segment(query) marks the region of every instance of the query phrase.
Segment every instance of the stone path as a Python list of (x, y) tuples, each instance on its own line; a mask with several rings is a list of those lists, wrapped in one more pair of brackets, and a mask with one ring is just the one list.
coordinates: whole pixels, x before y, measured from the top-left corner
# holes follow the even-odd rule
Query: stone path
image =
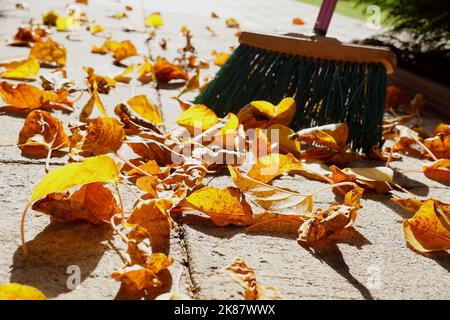
[[(170, 252), (176, 262), (171, 268), (174, 287), (178, 273), (182, 271), (180, 290), (197, 299), (241, 299), (240, 287), (221, 272), (238, 255), (255, 269), (261, 283), (276, 285), (287, 299), (321, 298), (374, 299), (450, 298), (450, 254), (446, 252), (427, 256), (420, 255), (408, 249), (403, 237), (401, 221), (408, 214), (390, 202), (388, 196), (367, 192), (362, 202), (363, 206), (355, 225), (330, 242), (328, 246), (311, 251), (299, 246), (294, 238), (263, 235), (247, 235), (242, 229), (233, 227), (221, 228), (187, 218), (172, 233)], [(83, 224), (69, 225), (49, 225), (48, 217), (31, 211), (27, 220), (26, 236), (33, 255), (25, 262), (20, 251), (19, 225), (21, 213), (34, 186), (44, 175), (43, 161), (22, 157), (16, 143), (24, 118), (0, 115), (0, 282), (17, 282), (32, 285), (40, 289), (52, 299), (111, 299), (119, 295), (119, 286), (110, 276), (111, 272), (122, 266), (123, 243), (108, 229)], [(233, 17), (241, 23), (242, 28), (270, 32), (308, 32), (313, 25), (318, 8), (292, 0), (258, 0), (252, 1), (230, 0), (155, 0), (151, 1), (129, 0), (125, 1), (91, 0), (89, 6), (81, 8), (112, 32), (113, 38), (119, 40), (129, 39), (135, 44), (141, 54), (162, 55), (172, 59), (177, 55), (176, 50), (184, 45), (184, 39), (178, 34), (182, 25), (189, 26), (194, 36), (194, 44), (201, 58), (212, 59), (211, 50), (227, 51), (230, 46), (237, 46), (235, 30), (226, 28), (223, 19)], [(30, 11), (14, 10), (14, 1), (0, 0), (0, 60), (28, 55), (28, 49), (6, 46), (20, 25), (32, 18), (39, 20), (42, 13), (53, 9), (64, 13), (67, 1), (29, 1)], [(82, 66), (92, 66), (99, 74), (113, 76), (122, 70), (112, 65), (110, 56), (92, 55), (90, 51), (92, 44), (101, 44), (104, 38), (92, 36), (87, 30), (79, 30), (83, 42), (68, 41), (65, 33), (55, 33), (52, 37), (68, 49), (68, 74), (80, 84), (85, 76)], [(115, 93), (101, 96), (111, 115), (114, 106), (122, 100), (137, 94), (144, 94), (161, 105), (169, 130), (180, 111), (178, 105), (169, 98), (177, 94), (174, 89), (166, 88), (158, 90), (151, 86), (119, 85)], [(421, 198), (431, 197), (448, 202), (449, 188), (415, 173), (396, 176), (397, 182)], [(357, 37), (364, 37), (373, 33), (361, 22), (336, 15), (332, 23), (330, 35), (348, 41)], [(161, 12), (167, 24), (157, 33), (157, 39), (147, 43), (143, 32), (128, 33), (121, 31), (124, 26), (144, 31), (144, 16), (155, 11)], [(315, 189), (322, 184), (297, 176), (278, 179), (275, 185), (284, 186), (307, 192)], [(68, 277), (67, 268), (72, 265), (80, 266), (83, 284), (77, 290), (68, 290), (66, 283)], [(89, 97), (84, 96), (76, 105), (78, 111), (70, 115), (54, 112), (66, 124), (77, 119), (80, 108)], [(106, 17), (123, 9), (128, 4), (134, 7), (128, 19), (116, 20)], [(393, 165), (404, 168), (420, 168), (421, 161), (406, 156), (403, 161)], [(220, 177), (211, 181), (210, 185), (220, 187), (233, 185), (228, 177)], [(320, 204), (332, 203), (334, 195), (324, 192), (315, 201)], [(300, 16), (306, 23), (305, 27), (292, 26), (291, 19)], [(167, 52), (163, 52), (158, 43), (162, 37), (169, 39)], [(65, 163), (65, 159), (52, 158), (52, 168)], [(432, 128), (438, 119), (425, 119), (425, 127)], [(205, 26), (213, 28), (218, 35), (212, 38)], [(211, 19), (211, 11), (215, 11), (222, 19)], [(125, 203), (133, 203), (130, 197)], [(209, 72), (216, 72), (214, 66)]]

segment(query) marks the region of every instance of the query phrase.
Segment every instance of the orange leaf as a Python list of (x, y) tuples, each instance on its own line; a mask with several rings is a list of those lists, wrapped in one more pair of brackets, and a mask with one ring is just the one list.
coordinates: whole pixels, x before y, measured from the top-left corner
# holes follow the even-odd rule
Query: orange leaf
[(439, 160), (432, 163), (428, 165), (424, 165), (423, 168), (423, 172), (426, 177), (430, 179), (450, 183), (450, 159), (439, 159)]
[(49, 38), (48, 37), (45, 41), (41, 40), (36, 43), (30, 51), (30, 55), (38, 60), (41, 66), (51, 66), (62, 67), (66, 65), (66, 49), (61, 45)]
[(267, 183), (271, 181), (278, 176), (287, 173), (294, 173), (303, 170), (303, 166), (301, 162), (293, 156), (291, 154), (285, 155), (274, 153), (269, 155), (258, 158), (256, 162), (248, 172), (248, 176), (252, 178), (262, 182)]
[(158, 56), (156, 61), (153, 67), (154, 68), (154, 72), (156, 79), (159, 83), (167, 83), (172, 80), (179, 79), (187, 81), (189, 78), (187, 72), (182, 69), (178, 66), (170, 63), (164, 58)]
[(32, 209), (52, 216), (52, 218), (65, 223), (82, 222), (86, 222), (94, 224), (109, 223), (110, 218), (120, 210), (112, 193), (109, 189), (103, 186), (103, 183), (96, 182), (84, 185), (78, 190), (72, 193), (52, 193), (37, 201), (32, 205)]
[(300, 18), (293, 18), (292, 23), (295, 25), (303, 25), (306, 23)]

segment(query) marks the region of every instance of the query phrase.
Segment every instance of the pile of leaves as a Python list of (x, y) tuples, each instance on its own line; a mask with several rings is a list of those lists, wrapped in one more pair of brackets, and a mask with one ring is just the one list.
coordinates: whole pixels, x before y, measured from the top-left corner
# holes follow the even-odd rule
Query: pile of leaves
[[(34, 44), (26, 60), (2, 64), (5, 70), (0, 76), (5, 79), (36, 80), (41, 67), (56, 69), (41, 77), (41, 88), (27, 83), (14, 85), (6, 81), (0, 83), (0, 96), (11, 112), (21, 112), (26, 117), (18, 138), (18, 146), (26, 156), (46, 158), (46, 176), (36, 185), (23, 214), (21, 230), (24, 253), (29, 255), (25, 237), (25, 217), (29, 208), (50, 216), (52, 223), (69, 223), (80, 222), (110, 226), (127, 245), (127, 261), (123, 268), (112, 272), (112, 277), (133, 297), (154, 297), (155, 289), (162, 287), (173, 259), (165, 254), (165, 248), (176, 225), (186, 215), (205, 216), (217, 227), (237, 226), (249, 233), (260, 232), (294, 235), (300, 245), (313, 247), (325, 239), (339, 237), (339, 233), (353, 224), (362, 208), (361, 201), (364, 192), (388, 193), (394, 188), (408, 192), (393, 182), (396, 171), (390, 168), (392, 162), (401, 158), (401, 153), (408, 153), (428, 159), (421, 170), (430, 179), (450, 182), (450, 125), (440, 124), (431, 136), (418, 126), (406, 126), (413, 121), (420, 121), (420, 112), (426, 102), (420, 93), (412, 100), (395, 87), (389, 87), (386, 108), (387, 114), (384, 126), (385, 146), (374, 146), (372, 153), (367, 155), (353, 153), (347, 145), (348, 128), (345, 122), (293, 131), (289, 127), (296, 111), (295, 99), (288, 97), (274, 105), (266, 101), (253, 101), (238, 113), (220, 118), (206, 105), (193, 105), (174, 96), (183, 110), (177, 119), (178, 130), (166, 131), (161, 107), (144, 95), (137, 95), (115, 106), (105, 106), (100, 95), (112, 92), (118, 82), (138, 81), (143, 85), (157, 85), (174, 81), (184, 83), (181, 93), (202, 91), (199, 76), (200, 69), (209, 67), (209, 63), (199, 59), (191, 41), (192, 34), (185, 26), (181, 31), (187, 45), (180, 49), (180, 57), (171, 62), (162, 57), (143, 56), (140, 65), (126, 64), (128, 58), (139, 56), (136, 47), (129, 41), (117, 42), (108, 38), (102, 45), (92, 48), (93, 54), (112, 54), (111, 62), (124, 68), (124, 72), (113, 78), (98, 75), (93, 68), (87, 67), (85, 89), (68, 79), (65, 69), (66, 49), (41, 31), (41, 26), (31, 26), (27, 30), (19, 29), (16, 39)], [(411, 197), (392, 199), (415, 215), (403, 222), (405, 237), (410, 247), (420, 253), (450, 249), (450, 205), (431, 199), (424, 201)], [(255, 271), (238, 258), (225, 271), (244, 287), (246, 299), (278, 299), (282, 296), (275, 287), (262, 285), (256, 281)], [(53, 11), (43, 15), (43, 24), (60, 31), (87, 25), (92, 33), (105, 32), (104, 28), (90, 23), (85, 14), (75, 11), (64, 18)], [(295, 174), (323, 182), (324, 186), (308, 194), (272, 185), (280, 176)], [(341, 201), (324, 206), (315, 206), (314, 195), (330, 188), (341, 197)], [(165, 21), (159, 13), (153, 13), (146, 19), (150, 40)], [(79, 113), (79, 123), (65, 124), (51, 112), (55, 109)], [(223, 188), (208, 186), (209, 179), (222, 174), (230, 176), (235, 186)], [(348, 164), (361, 159), (385, 160), (387, 166), (352, 168)], [(130, 212), (125, 212), (119, 186), (123, 186), (135, 199)], [(50, 170), (49, 159), (67, 154), (69, 164)], [(89, 100), (83, 107), (70, 98), (78, 91), (89, 93)], [(157, 297), (161, 299), (188, 298), (177, 292), (171, 292)], [(222, 66), (228, 55), (224, 53), (214, 53), (215, 64)], [(231, 28), (239, 28), (237, 21), (228, 19), (225, 23)], [(3, 290), (12, 294), (24, 288), (12, 286)], [(113, 18), (126, 19), (126, 11)]]

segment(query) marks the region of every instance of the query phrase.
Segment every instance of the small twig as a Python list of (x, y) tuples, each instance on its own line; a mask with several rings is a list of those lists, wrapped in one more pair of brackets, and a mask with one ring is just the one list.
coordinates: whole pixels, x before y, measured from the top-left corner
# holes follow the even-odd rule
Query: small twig
[(28, 209), (31, 204), (31, 202), (28, 202), (27, 206), (25, 208), (21, 218), (21, 228), (20, 230), (21, 234), (21, 238), (23, 255), (26, 257), (27, 257), (29, 252), (26, 244), (25, 237), (25, 233), (24, 229), (25, 225), (25, 220), (26, 214)]
[(110, 220), (110, 224), (112, 228), (122, 239), (126, 244), (127, 242), (128, 244), (129, 240), (117, 227), (114, 221), (114, 220), (116, 216), (117, 215), (113, 215)]
[(123, 225), (125, 222), (125, 216), (123, 204), (122, 198), (118, 187), (117, 184), (114, 184), (114, 186), (116, 190), (119, 200), (119, 201), (121, 212), (122, 221), (121, 222)]

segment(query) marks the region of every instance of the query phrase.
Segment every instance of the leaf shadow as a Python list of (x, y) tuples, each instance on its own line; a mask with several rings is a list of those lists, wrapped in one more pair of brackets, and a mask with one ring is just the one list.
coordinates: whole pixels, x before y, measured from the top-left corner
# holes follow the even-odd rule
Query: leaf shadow
[(321, 262), (324, 262), (337, 272), (341, 276), (349, 282), (353, 287), (359, 291), (364, 299), (368, 300), (372, 300), (374, 299), (369, 289), (351, 274), (350, 269), (346, 262), (342, 253), (337, 245), (339, 243), (344, 243), (355, 246), (360, 250), (362, 246), (372, 244), (363, 235), (353, 228), (348, 228), (329, 238), (315, 243), (311, 246), (303, 245), (299, 245), (302, 247)]
[(429, 193), (429, 187), (425, 184), (415, 179), (412, 179), (402, 173), (397, 171), (394, 176), (394, 182), (399, 185), (403, 187), (412, 193), (418, 196), (427, 196)]
[(61, 294), (71, 291), (67, 285), (68, 277), (74, 273), (67, 273), (68, 266), (78, 266), (80, 271), (80, 284), (94, 271), (105, 251), (110, 247), (103, 242), (113, 239), (113, 231), (109, 228), (102, 226), (89, 225), (81, 224), (50, 224), (32, 240), (27, 242), (27, 246), (29, 250), (29, 255), (26, 259), (23, 254), (21, 245), (17, 248), (14, 254), (11, 269), (10, 281), (33, 286), (39, 289), (49, 298), (56, 297)]

